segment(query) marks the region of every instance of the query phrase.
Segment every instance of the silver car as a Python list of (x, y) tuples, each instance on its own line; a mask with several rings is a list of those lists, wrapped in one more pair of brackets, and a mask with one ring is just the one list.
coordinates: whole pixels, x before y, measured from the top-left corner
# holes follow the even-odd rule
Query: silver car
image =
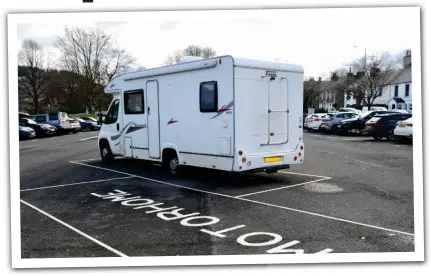
[(319, 130), (320, 125), (322, 121), (322, 117), (326, 116), (329, 113), (315, 113), (317, 114), (312, 114), (307, 116), (305, 119), (304, 125), (304, 129), (306, 129), (310, 131), (315, 131)]
[(329, 113), (325, 116), (322, 118), (322, 122), (320, 126), (320, 130), (323, 132), (333, 132), (338, 123), (343, 120), (350, 119), (358, 118), (359, 114), (352, 112), (339, 112), (337, 113)]

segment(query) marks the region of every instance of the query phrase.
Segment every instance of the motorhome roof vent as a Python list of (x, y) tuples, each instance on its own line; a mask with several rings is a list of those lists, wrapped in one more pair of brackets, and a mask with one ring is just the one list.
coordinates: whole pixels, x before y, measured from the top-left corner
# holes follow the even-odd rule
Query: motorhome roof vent
[(203, 60), (203, 58), (202, 57), (192, 56), (185, 56), (183, 57), (182, 57), (178, 63), (185, 63), (199, 60)]

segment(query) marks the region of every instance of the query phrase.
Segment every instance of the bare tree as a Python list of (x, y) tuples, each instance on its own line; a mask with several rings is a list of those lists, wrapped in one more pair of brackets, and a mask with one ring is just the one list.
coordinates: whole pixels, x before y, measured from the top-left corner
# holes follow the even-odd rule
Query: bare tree
[(213, 48), (209, 47), (203, 47), (196, 45), (192, 45), (194, 44), (188, 46), (184, 49), (180, 51), (176, 51), (172, 54), (168, 56), (164, 64), (167, 65), (171, 65), (176, 64), (180, 61), (182, 57), (187, 56), (193, 56), (205, 58), (210, 58), (215, 56), (216, 52)]
[(116, 75), (126, 72), (134, 64), (134, 59), (123, 49), (116, 46), (112, 37), (99, 28), (65, 28), (64, 36), (56, 38), (55, 47), (61, 52), (60, 64), (60, 68), (76, 74), (80, 76), (79, 83), (79, 87), (85, 92), (87, 108), (90, 112), (94, 111), (98, 102), (103, 95), (103, 86)]
[(23, 41), (21, 50), (18, 55), (18, 59), (19, 63), (23, 68), (21, 76), (19, 76), (18, 85), (20, 105), (29, 105), (34, 113), (38, 113), (42, 111), (46, 98), (45, 94), (46, 90), (44, 66), (45, 58), (42, 48), (36, 41), (29, 39)]
[(369, 110), (377, 97), (381, 96), (385, 87), (392, 76), (394, 72), (393, 67), (393, 62), (387, 53), (380, 54), (376, 53), (359, 59), (351, 63), (353, 67), (358, 72), (354, 81), (355, 82), (349, 84), (346, 91), (357, 98), (357, 100), (363, 100)]
[(319, 95), (322, 82), (320, 78), (317, 82), (314, 78), (309, 78), (308, 80), (304, 81), (303, 86), (303, 100), (304, 108), (309, 107), (313, 105), (313, 100), (315, 100)]

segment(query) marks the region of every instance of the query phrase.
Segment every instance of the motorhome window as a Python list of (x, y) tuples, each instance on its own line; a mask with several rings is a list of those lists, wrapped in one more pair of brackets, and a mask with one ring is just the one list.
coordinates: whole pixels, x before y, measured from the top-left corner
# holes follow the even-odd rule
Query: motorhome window
[(209, 82), (205, 82), (200, 84), (200, 111), (203, 112), (217, 112), (218, 108), (218, 94), (217, 83), (216, 81), (213, 81)]
[(108, 112), (108, 116), (109, 118), (107, 124), (111, 124), (116, 122), (118, 117), (119, 105), (119, 99), (115, 100)]
[(124, 95), (125, 110), (125, 114), (143, 114), (145, 113), (144, 104), (143, 90), (135, 90), (133, 91), (126, 91)]

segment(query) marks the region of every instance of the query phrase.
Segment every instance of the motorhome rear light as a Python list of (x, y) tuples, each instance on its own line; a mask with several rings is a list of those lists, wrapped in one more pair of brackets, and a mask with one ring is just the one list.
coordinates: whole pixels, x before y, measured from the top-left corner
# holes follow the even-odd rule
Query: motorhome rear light
[(274, 136), (274, 133), (270, 133), (270, 136)]
[(304, 148), (301, 144), (300, 149), (301, 150), (305, 149)]
[(242, 159), (243, 164), (244, 163), (246, 162), (246, 158), (244, 156)]
[(295, 162), (297, 160), (297, 156), (295, 156), (294, 159)]
[(242, 156), (243, 152), (242, 150), (239, 150), (238, 154), (241, 156)]
[(298, 156), (301, 156), (303, 154), (300, 152), (298, 152)]
[(219, 63), (221, 66), (222, 63), (222, 59), (219, 59)]

